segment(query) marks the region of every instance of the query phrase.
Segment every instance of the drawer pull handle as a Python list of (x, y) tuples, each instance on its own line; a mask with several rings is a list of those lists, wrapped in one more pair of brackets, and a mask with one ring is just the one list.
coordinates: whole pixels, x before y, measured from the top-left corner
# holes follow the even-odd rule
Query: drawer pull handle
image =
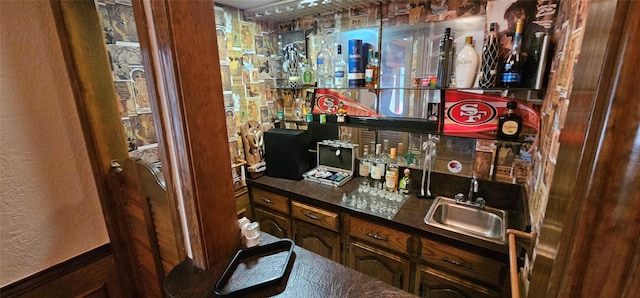
[(262, 201), (268, 204), (272, 204), (274, 203), (270, 200), (266, 198), (262, 198)]
[(308, 213), (304, 213), (305, 216), (311, 219), (316, 220), (320, 220), (320, 218), (312, 214)]
[(470, 265), (465, 264), (465, 263), (453, 260), (450, 260), (446, 257), (441, 260), (443, 261), (469, 270), (473, 270), (473, 267)]
[(376, 240), (380, 240), (383, 241), (388, 242), (388, 239), (384, 237), (379, 236), (379, 235), (368, 232), (367, 231), (366, 235)]

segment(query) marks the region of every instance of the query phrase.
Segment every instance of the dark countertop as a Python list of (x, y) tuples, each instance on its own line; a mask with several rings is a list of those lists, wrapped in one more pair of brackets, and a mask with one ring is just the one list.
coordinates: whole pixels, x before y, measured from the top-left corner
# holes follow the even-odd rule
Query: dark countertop
[[(284, 279), (280, 284), (266, 288), (256, 293), (252, 293), (249, 297), (416, 297), (404, 291), (306, 250), (295, 245), (294, 251), (293, 264), (286, 269)], [(189, 258), (175, 267), (168, 275), (165, 280), (165, 291), (168, 297), (214, 297), (215, 285), (217, 281), (212, 270), (203, 271), (195, 267)], [(260, 244), (262, 245), (274, 242), (279, 239), (263, 232), (260, 236)]]
[[(304, 180), (298, 181), (266, 176), (262, 177), (248, 180), (248, 185), (276, 193), (304, 202), (334, 211), (344, 212), (421, 236), (459, 246), (472, 245), (474, 249), (484, 251), (489, 254), (498, 255), (500, 259), (508, 255), (508, 244), (500, 244), (483, 240), (473, 237), (452, 232), (424, 223), (424, 218), (434, 199), (418, 199), (414, 192), (392, 220), (382, 218), (341, 206), (340, 201), (343, 193), (349, 194), (358, 187), (358, 176), (341, 187), (334, 187), (311, 181)], [(482, 183), (493, 192), (484, 198), (496, 198), (487, 200), (487, 206), (497, 207), (508, 212), (507, 219), (507, 228), (512, 228), (524, 230), (528, 223), (524, 220), (528, 217), (522, 189), (510, 185), (502, 186), (487, 181)], [(453, 197), (450, 189), (461, 189), (468, 188), (464, 178), (456, 177), (444, 177), (434, 173), (432, 184), (432, 194)], [(507, 194), (499, 198), (498, 197), (501, 192)]]

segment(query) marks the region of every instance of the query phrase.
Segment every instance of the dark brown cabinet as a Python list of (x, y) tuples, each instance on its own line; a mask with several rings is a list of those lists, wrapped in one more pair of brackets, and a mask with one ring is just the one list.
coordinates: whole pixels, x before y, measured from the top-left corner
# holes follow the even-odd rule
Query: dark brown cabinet
[(341, 264), (341, 242), (339, 222), (339, 215), (340, 214), (294, 201), (293, 200), (291, 210), (293, 219), (294, 239), (297, 245)]
[(468, 247), (463, 247), (447, 242), (438, 241), (408, 232), (400, 226), (395, 226), (382, 220), (374, 221), (331, 209), (320, 208), (311, 201), (300, 202), (281, 195), (256, 188), (250, 188), (251, 198), (254, 209), (255, 220), (259, 222), (261, 230), (277, 237), (293, 238), (297, 245), (319, 255), (345, 265), (367, 275), (422, 297), (502, 297), (503, 289), (508, 282), (506, 262), (489, 255), (485, 255)]
[(274, 236), (281, 238), (292, 238), (291, 227), (291, 221), (289, 217), (289, 199), (286, 197), (259, 189), (253, 188), (250, 190), (251, 194), (251, 198), (254, 208), (254, 213), (255, 219), (260, 225), (261, 230)]
[(419, 264), (416, 268), (416, 278), (415, 282), (416, 286), (415, 294), (421, 297), (436, 298), (470, 298), (501, 297), (500, 293), (457, 276), (453, 276), (425, 265)]
[(482, 283), (498, 287), (502, 285), (508, 269), (506, 263), (489, 258), (482, 255), (439, 242), (422, 238), (421, 241), (421, 248), (420, 261), (442, 270), (461, 277), (465, 280), (476, 280)]
[(352, 241), (349, 245), (349, 267), (375, 278), (409, 292), (410, 261), (399, 255), (356, 241)]
[(394, 229), (383, 226), (360, 219), (351, 217), (349, 221), (349, 228), (350, 240), (348, 254), (348, 266), (358, 271), (381, 280), (404, 290), (409, 291), (409, 277), (411, 270), (411, 261), (405, 256), (408, 252), (409, 243), (411, 235)]
[(255, 216), (256, 220), (260, 225), (260, 229), (265, 232), (274, 236), (281, 238), (291, 238), (291, 222), (286, 216), (260, 208), (261, 207), (255, 207)]
[(422, 238), (420, 243), (421, 247), (420, 260), (416, 266), (415, 283), (415, 289), (414, 293), (422, 297), (501, 297), (500, 291), (494, 289), (501, 289), (504, 279), (506, 267), (505, 263), (455, 247), (431, 240)]
[(294, 220), (294, 240), (297, 245), (324, 257), (332, 260), (341, 264), (340, 234), (299, 220)]

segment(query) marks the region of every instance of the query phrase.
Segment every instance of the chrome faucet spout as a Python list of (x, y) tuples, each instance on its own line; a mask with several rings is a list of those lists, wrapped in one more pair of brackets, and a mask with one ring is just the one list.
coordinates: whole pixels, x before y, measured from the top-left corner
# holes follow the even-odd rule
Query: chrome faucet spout
[(475, 195), (478, 191), (478, 182), (476, 176), (472, 176), (471, 180), (469, 193), (467, 198), (468, 202), (474, 203), (475, 201)]

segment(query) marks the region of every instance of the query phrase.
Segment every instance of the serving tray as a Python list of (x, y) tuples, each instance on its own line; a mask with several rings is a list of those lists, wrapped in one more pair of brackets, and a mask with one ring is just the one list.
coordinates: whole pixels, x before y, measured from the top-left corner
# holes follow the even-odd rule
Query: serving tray
[(296, 244), (290, 239), (281, 239), (281, 240), (268, 244), (240, 250), (238, 251), (216, 284), (215, 290), (215, 294), (220, 297), (233, 297), (246, 296), (279, 284), (285, 279), (287, 268), (292, 260), (293, 249)]

